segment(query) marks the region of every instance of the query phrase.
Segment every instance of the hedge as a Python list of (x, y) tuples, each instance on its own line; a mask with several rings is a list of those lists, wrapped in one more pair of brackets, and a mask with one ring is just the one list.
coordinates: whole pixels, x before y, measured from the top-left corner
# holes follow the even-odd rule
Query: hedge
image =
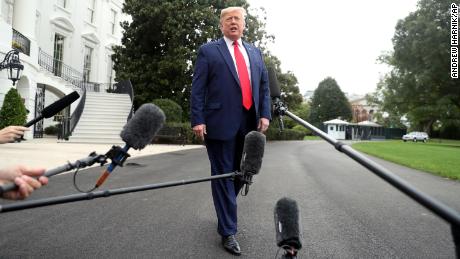
[[(185, 123), (171, 123), (167, 122), (163, 127), (154, 139), (152, 143), (165, 144), (203, 144), (203, 142), (195, 136), (192, 130), (189, 122)], [(290, 129), (285, 129), (280, 133), (278, 128), (273, 125), (269, 127), (269, 129), (266, 133), (267, 140), (303, 140), (304, 136), (307, 135), (306, 132), (298, 130)]]
[(285, 129), (281, 132), (280, 132), (278, 127), (272, 126), (270, 126), (266, 133), (267, 140), (303, 140), (305, 135), (307, 135), (306, 133), (302, 132), (292, 129)]

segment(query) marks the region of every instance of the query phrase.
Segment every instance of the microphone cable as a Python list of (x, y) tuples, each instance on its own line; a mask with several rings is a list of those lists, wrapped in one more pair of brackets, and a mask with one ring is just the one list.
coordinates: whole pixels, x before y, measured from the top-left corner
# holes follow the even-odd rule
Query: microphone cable
[(240, 181), (242, 184), (242, 186), (239, 192), (241, 195), (242, 196), (247, 196), (247, 195), (249, 191), (249, 185), (253, 184), (252, 183), (252, 177), (250, 177), (246, 176), (243, 172), (236, 170), (238, 171), (231, 172), (234, 173), (233, 181)]
[(82, 193), (88, 193), (94, 191), (97, 187), (95, 186), (86, 191), (83, 190), (79, 188), (76, 182), (77, 175), (79, 171), (80, 167), (77, 167), (73, 174), (73, 184), (75, 188), (75, 189)]
[[(114, 145), (106, 154), (101, 157), (104, 157), (104, 162), (108, 159), (112, 160), (112, 164), (115, 164), (121, 167), (123, 167), (123, 165), (126, 160), (130, 155), (119, 146)], [(81, 189), (78, 185), (76, 181), (77, 175), (80, 170), (80, 163), (77, 163), (76, 170), (74, 171), (73, 178), (73, 184), (76, 190), (77, 190), (82, 193), (88, 193), (93, 191), (99, 187), (100, 187), (100, 185), (96, 185), (88, 190), (86, 191)]]

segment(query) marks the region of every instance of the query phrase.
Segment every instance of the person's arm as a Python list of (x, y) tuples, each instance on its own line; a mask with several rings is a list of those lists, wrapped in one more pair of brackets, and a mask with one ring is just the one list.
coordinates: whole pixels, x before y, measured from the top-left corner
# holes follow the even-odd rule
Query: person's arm
[(200, 47), (197, 58), (194, 71), (192, 83), (191, 100), (191, 125), (194, 132), (196, 136), (203, 140), (204, 140), (204, 135), (207, 134), (204, 116), (205, 94), (206, 92), (207, 79), (208, 75), (208, 65), (206, 57), (204, 53), (203, 47)]
[[(23, 166), (19, 165), (12, 167), (8, 168), (0, 169), (0, 184), (2, 185), (8, 183), (13, 182), (19, 187), (17, 190), (4, 193), (2, 198), (11, 199), (15, 200), (27, 198), (33, 191), (48, 183), (48, 177), (42, 176), (46, 170), (43, 168), (30, 168)], [(32, 177), (39, 177), (38, 180)]]
[(9, 142), (13, 142), (17, 139), (21, 138), (24, 134), (25, 131), (28, 131), (28, 128), (21, 126), (9, 126), (0, 130), (0, 144), (9, 143)]
[(263, 65), (262, 78), (261, 76), (259, 92), (260, 114), (261, 117), (258, 124), (258, 131), (264, 132), (268, 129), (270, 118), (271, 120), (271, 100), (269, 86), (268, 72), (264, 63), (263, 62), (263, 57), (261, 53), (259, 51)]

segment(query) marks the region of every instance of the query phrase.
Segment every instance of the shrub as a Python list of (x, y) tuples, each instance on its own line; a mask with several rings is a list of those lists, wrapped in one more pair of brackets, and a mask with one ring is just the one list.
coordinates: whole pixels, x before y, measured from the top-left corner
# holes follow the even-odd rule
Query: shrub
[(161, 109), (162, 109), (165, 114), (166, 118), (167, 123), (180, 122), (182, 121), (182, 115), (183, 111), (180, 105), (173, 101), (169, 99), (155, 99), (151, 102), (159, 107)]
[(53, 125), (49, 126), (44, 129), (44, 133), (47, 135), (57, 135), (58, 131), (58, 125)]
[(312, 134), (311, 130), (308, 129), (301, 125), (297, 125), (292, 128), (293, 130), (301, 133), (305, 135), (312, 135)]
[[(310, 109), (308, 103), (303, 103), (294, 110), (292, 111), (291, 112), (303, 120), (308, 120), (309, 109)], [(299, 123), (295, 121), (289, 117), (288, 116), (284, 116), (283, 119), (285, 128), (292, 129), (294, 129), (294, 127), (299, 126)], [(277, 120), (279, 119), (275, 118), (273, 119)]]
[(200, 139), (196, 138), (192, 130), (189, 122), (184, 123), (166, 123), (160, 130), (157, 135), (153, 140), (153, 143), (172, 144), (201, 144), (203, 143)]
[(4, 102), (0, 111), (0, 129), (12, 125), (21, 125), (25, 124), (26, 120), (27, 112), (25, 107), (19, 94), (15, 88), (11, 88), (5, 96)]
[[(154, 139), (152, 143), (173, 144), (203, 144), (203, 141), (202, 141), (194, 135), (189, 122), (179, 123), (173, 123), (167, 122), (163, 127)], [(268, 140), (302, 140), (306, 134), (297, 130), (289, 129), (285, 129), (280, 133), (277, 125), (271, 125), (268, 130), (265, 134)], [(181, 132), (181, 137), (178, 136), (177, 132)], [(181, 138), (183, 134), (184, 138)], [(168, 136), (168, 134), (172, 134)]]
[(291, 129), (286, 129), (286, 128), (281, 132), (280, 132), (278, 127), (276, 127), (270, 126), (266, 133), (267, 140), (303, 140), (305, 134), (301, 132)]
[[(297, 125), (299, 124), (290, 118), (286, 116), (284, 116), (283, 119), (284, 128), (289, 129), (291, 129)], [(278, 124), (279, 126), (279, 123)]]

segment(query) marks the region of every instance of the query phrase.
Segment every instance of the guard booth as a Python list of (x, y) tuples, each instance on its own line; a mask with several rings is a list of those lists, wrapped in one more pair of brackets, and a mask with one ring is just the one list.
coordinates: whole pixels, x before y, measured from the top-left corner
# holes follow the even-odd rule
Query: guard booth
[(346, 130), (349, 123), (345, 121), (338, 119), (335, 119), (328, 121), (322, 123), (324, 124), (326, 129), (326, 133), (333, 138), (338, 140), (342, 140), (346, 139)]

